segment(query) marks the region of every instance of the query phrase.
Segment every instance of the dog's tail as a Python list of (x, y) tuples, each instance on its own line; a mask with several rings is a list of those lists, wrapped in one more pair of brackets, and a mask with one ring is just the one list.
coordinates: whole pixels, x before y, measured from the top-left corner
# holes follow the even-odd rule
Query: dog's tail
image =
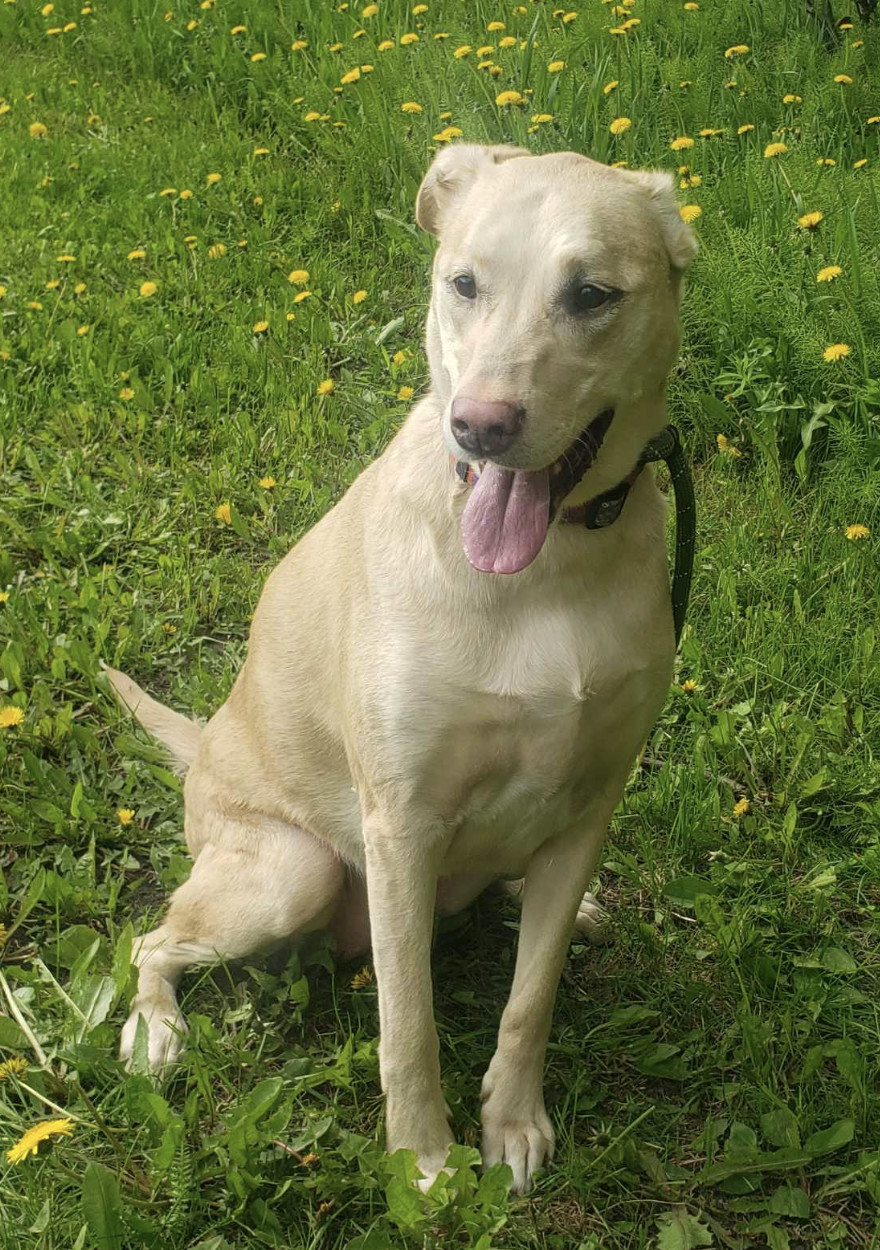
[(170, 751), (172, 768), (181, 775), (185, 773), (196, 757), (202, 730), (199, 724), (153, 699), (127, 675), (102, 663), (103, 670), (119, 702), (130, 711), (147, 731), (158, 739)]

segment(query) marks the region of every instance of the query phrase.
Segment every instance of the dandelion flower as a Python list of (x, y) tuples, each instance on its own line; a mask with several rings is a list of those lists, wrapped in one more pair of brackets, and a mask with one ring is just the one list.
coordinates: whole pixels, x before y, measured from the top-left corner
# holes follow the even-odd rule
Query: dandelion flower
[(359, 990), (372, 983), (374, 979), (374, 975), (369, 966), (365, 966), (351, 979), (351, 988), (354, 990)]
[(603, 94), (607, 95), (616, 89), (619, 85), (619, 80), (613, 80), (605, 84), (603, 88)]
[(402, 35), (400, 40), (401, 46), (409, 46), (419, 41), (419, 36), (415, 33), (410, 32)]
[(320, 396), (330, 395), (335, 390), (335, 382), (331, 379), (326, 379), (318, 385), (316, 393)]
[(71, 1135), (74, 1130), (73, 1120), (67, 1118), (44, 1121), (27, 1130), (15, 1145), (6, 1152), (8, 1161), (15, 1164), (22, 1161), (30, 1155), (36, 1155), (41, 1144), (55, 1136)]
[(723, 433), (716, 434), (716, 442), (719, 452), (734, 458), (739, 458), (742, 454), (739, 449), (732, 445)]
[(358, 81), (361, 76), (361, 72), (358, 66), (347, 72), (341, 77), (340, 81), (342, 85), (349, 85)]
[(732, 814), (735, 819), (740, 819), (750, 811), (750, 804), (748, 799), (744, 798), (738, 800), (733, 809)]
[(802, 97), (792, 93), (788, 93), (783, 96), (782, 102), (785, 104), (798, 104), (802, 103)]
[(135, 249), (128, 253), (127, 258), (129, 260), (141, 260), (146, 258), (146, 251), (143, 249)]
[(517, 40), (515, 36), (504, 36), (499, 42), (499, 48), (500, 48), (505, 50), (516, 46)]
[(460, 59), (468, 55), (472, 50), (471, 45), (462, 45), (454, 51), (453, 55), (456, 59)]
[(414, 389), (410, 386), (405, 385), (400, 387), (397, 396), (398, 400), (407, 401), (413, 398), (414, 393)]
[(531, 121), (539, 125), (553, 122), (554, 118), (553, 114), (540, 113), (532, 116)]
[(368, 298), (368, 292), (362, 289), (353, 293), (352, 298), (352, 302), (356, 305), (360, 304)]
[(48, 128), (41, 122), (32, 122), (29, 127), (29, 132), (32, 138), (41, 138), (46, 136), (48, 132)]
[(562, 20), (563, 24), (569, 24), (578, 18), (578, 13), (575, 11), (571, 11), (563, 15)]
[(414, 101), (409, 101), (401, 104), (401, 111), (406, 114), (421, 114), (423, 111), (423, 107), (418, 103)]
[(22, 723), (24, 719), (24, 712), (17, 706), (11, 705), (0, 710), (0, 728), (7, 728), (14, 727)]
[(500, 93), (496, 96), (496, 104), (500, 107), (519, 104), (523, 102), (524, 98), (520, 92), (513, 90), (508, 90)]
[(227, 525), (231, 524), (232, 519), (230, 503), (226, 502), (219, 505), (215, 510), (214, 515), (215, 519)]
[[(0, 1065), (0, 1082), (8, 1081), (9, 1077), (15, 1075), (19, 1076), (27, 1073), (29, 1066), (28, 1062), (22, 1057), (18, 1056), (14, 1056)], [(4, 942), (0, 940), (0, 946)]]
[(786, 144), (781, 142), (774, 142), (769, 144), (765, 147), (764, 154), (764, 158), (774, 158), (787, 152), (788, 148)]
[(254, 53), (251, 57), (251, 62), (257, 63), (265, 59), (267, 54), (261, 51)]
[(823, 353), (823, 357), (826, 362), (835, 362), (849, 355), (851, 351), (850, 346), (844, 343), (838, 343), (828, 346)]
[(392, 358), (392, 363), (397, 366), (399, 366), (406, 362), (406, 353), (399, 349)]
[(686, 11), (697, 11), (700, 5), (693, 0), (689, 0), (683, 6)]
[(252, 329), (254, 334), (261, 334), (266, 332), (269, 328), (269, 323), (265, 320), (259, 320), (253, 325)]
[(842, 271), (842, 267), (835, 265), (832, 265), (821, 268), (816, 277), (817, 282), (831, 282), (841, 275)]
[(243, 25), (237, 25), (231, 28), (230, 34), (235, 35), (245, 33), (247, 28)]
[(125, 401), (130, 401), (134, 396), (134, 392), (132, 388), (126, 386), (121, 389), (119, 395), (120, 398)]
[(853, 79), (848, 75), (840, 73), (834, 77), (834, 82), (843, 85), (850, 85), (853, 83)]
[(208, 250), (208, 254), (210, 258), (215, 259), (219, 258), (225, 255), (227, 251), (227, 246), (222, 243), (217, 243), (210, 246)]
[(677, 151), (686, 150), (691, 148), (695, 145), (695, 140), (688, 136), (678, 136), (669, 145), (672, 151)]
[(742, 44), (740, 45), (734, 45), (726, 49), (724, 53), (725, 58), (730, 59), (747, 54), (750, 50), (749, 45)]
[(147, 298), (153, 295), (157, 290), (157, 284), (151, 281), (146, 281), (139, 287), (139, 292), (142, 297)]
[(311, 292), (307, 290), (305, 291), (298, 292), (294, 298), (294, 304), (300, 304), (311, 296)]
[(267, 475), (259, 480), (258, 485), (265, 490), (269, 490), (273, 488), (277, 485), (276, 479), (270, 475)]
[(624, 133), (630, 129), (632, 125), (631, 119), (627, 117), (620, 117), (613, 120), (609, 126), (609, 130), (612, 135), (619, 135)]
[(880, 123), (880, 115), (876, 115), (868, 118), (865, 124), (871, 125), (875, 125)]
[(393, 40), (382, 40), (377, 46), (377, 51), (382, 52), (388, 51), (393, 49), (395, 45)]
[(135, 815), (135, 811), (132, 809), (122, 808), (117, 810), (117, 816), (120, 824), (124, 826), (130, 826), (133, 822)]
[(554, 60), (548, 64), (547, 69), (550, 74), (555, 74), (561, 72), (565, 66), (565, 62), (561, 60)]
[(679, 213), (681, 220), (687, 224), (690, 224), (697, 220), (702, 214), (702, 208), (697, 205), (685, 205), (680, 208)]
[(303, 40), (295, 40), (291, 46), (291, 50), (295, 51), (299, 51), (307, 49), (308, 45), (307, 41)]
[(797, 218), (798, 226), (804, 229), (810, 230), (815, 228), (824, 219), (824, 214), (820, 211), (811, 211)]
[(489, 33), (493, 33), (502, 31), (506, 28), (504, 22), (498, 21), (490, 21), (486, 28)]
[(692, 679), (687, 679), (681, 683), (681, 688), (683, 692), (690, 694), (696, 692), (698, 689), (698, 684)]
[(737, 134), (740, 135), (751, 132), (755, 130), (755, 124), (747, 123), (740, 126), (737, 131)]
[(304, 269), (295, 269), (288, 274), (288, 281), (293, 284), (300, 285), (308, 283), (309, 279), (309, 272)]
[(77, 335), (81, 337), (85, 336), (90, 332), (91, 326), (87, 324), (85, 324), (78, 327), (77, 331)]
[(866, 158), (860, 158), (854, 162), (853, 166), (853, 170), (862, 168), (867, 165), (868, 162)]
[(869, 528), (863, 524), (859, 523), (847, 525), (845, 533), (847, 539), (851, 541), (859, 541), (868, 538), (870, 534)]
[(365, 19), (370, 18), (376, 15), (378, 11), (378, 4), (372, 3), (366, 6), (362, 11), (362, 17)]

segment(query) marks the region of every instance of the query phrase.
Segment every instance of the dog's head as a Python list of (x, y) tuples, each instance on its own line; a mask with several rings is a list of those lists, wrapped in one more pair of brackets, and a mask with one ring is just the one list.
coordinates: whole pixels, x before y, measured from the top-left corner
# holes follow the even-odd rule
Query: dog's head
[(574, 153), (533, 156), (518, 147), (458, 144), (441, 150), (419, 189), (416, 214), (420, 226), (439, 237), (426, 342), (435, 392), (443, 407), (443, 437), (451, 453), (482, 468), (464, 521), (465, 551), (476, 567), (498, 572), (516, 572), (534, 559), (563, 500), (572, 505), (611, 487), (631, 470), (645, 442), (665, 424), (663, 389), (679, 345), (678, 312), (683, 273), (698, 249), (693, 232), (680, 218), (671, 174), (614, 169)]

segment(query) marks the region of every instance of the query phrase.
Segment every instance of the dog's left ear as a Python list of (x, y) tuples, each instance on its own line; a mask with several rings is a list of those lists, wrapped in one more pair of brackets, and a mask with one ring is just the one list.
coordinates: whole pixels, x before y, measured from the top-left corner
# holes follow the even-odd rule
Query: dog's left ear
[(510, 145), (479, 145), (462, 143), (447, 146), (436, 156), (418, 191), (416, 202), (416, 221), (421, 228), (437, 236), (441, 233), (443, 221), (454, 201), (469, 188), (480, 175), (495, 166), (513, 158), (532, 155), (529, 151)]
[(634, 175), (647, 190), (660, 222), (666, 245), (673, 267), (680, 272), (685, 271), (696, 255), (699, 247), (696, 235), (692, 228), (683, 221), (680, 215), (680, 208), (675, 191), (675, 177), (667, 171), (634, 171)]

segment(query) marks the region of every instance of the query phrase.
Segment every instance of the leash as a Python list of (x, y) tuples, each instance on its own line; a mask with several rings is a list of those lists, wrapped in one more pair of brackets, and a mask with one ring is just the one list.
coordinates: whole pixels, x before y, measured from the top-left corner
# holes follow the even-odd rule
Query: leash
[(648, 442), (640, 458), (639, 465), (663, 460), (667, 465), (675, 497), (675, 519), (676, 533), (674, 566), (671, 593), (676, 644), (679, 644), (689, 601), (692, 582), (696, 540), (696, 503), (692, 477), (677, 428), (670, 424), (657, 436)]

